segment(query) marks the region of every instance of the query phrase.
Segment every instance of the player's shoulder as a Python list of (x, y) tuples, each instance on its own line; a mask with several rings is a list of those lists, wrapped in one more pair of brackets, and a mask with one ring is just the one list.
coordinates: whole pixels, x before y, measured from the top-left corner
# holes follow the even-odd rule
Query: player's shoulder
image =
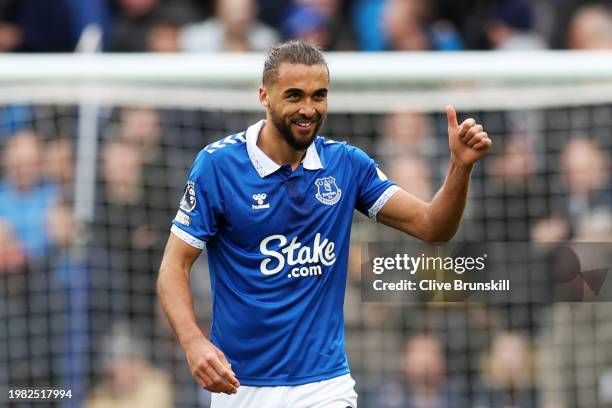
[(208, 174), (218, 172), (224, 173), (235, 168), (235, 163), (244, 155), (246, 150), (245, 145), (246, 141), (245, 136), (246, 132), (238, 132), (230, 135), (209, 144), (199, 151), (192, 165), (192, 172), (196, 174)]
[(229, 155), (236, 154), (240, 151), (240, 147), (246, 143), (246, 131), (242, 131), (244, 132), (235, 133), (225, 137), (212, 143), (211, 143), (202, 149), (201, 153), (205, 153), (211, 157), (215, 157), (217, 158), (224, 157)]
[(195, 165), (213, 165), (228, 160), (229, 158), (238, 156), (243, 153), (246, 140), (246, 132), (238, 132), (230, 135), (209, 144), (202, 149), (198, 154), (195, 161)]
[(316, 146), (318, 151), (322, 152), (331, 153), (339, 153), (347, 151), (348, 143), (345, 141), (340, 141), (328, 138), (328, 137), (320, 135), (316, 137), (315, 142), (314, 142)]
[(331, 155), (344, 155), (353, 156), (357, 155), (359, 156), (368, 155), (364, 151), (357, 147), (350, 144), (346, 141), (339, 141), (328, 138), (324, 136), (317, 136), (316, 142), (317, 144), (317, 149), (320, 154)]

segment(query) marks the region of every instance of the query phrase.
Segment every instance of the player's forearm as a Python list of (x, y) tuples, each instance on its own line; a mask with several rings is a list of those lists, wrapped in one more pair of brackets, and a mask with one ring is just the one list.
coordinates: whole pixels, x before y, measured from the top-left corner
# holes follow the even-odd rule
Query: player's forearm
[(470, 177), (473, 165), (466, 166), (456, 161), (451, 158), (449, 169), (445, 182), (430, 204), (427, 215), (429, 227), (428, 242), (447, 242), (454, 236), (459, 227), (466, 204)]
[(164, 265), (162, 263), (157, 283), (157, 290), (159, 299), (163, 309), (183, 349), (192, 340), (203, 336), (202, 332), (197, 324), (189, 282), (188, 271), (184, 271), (177, 267)]

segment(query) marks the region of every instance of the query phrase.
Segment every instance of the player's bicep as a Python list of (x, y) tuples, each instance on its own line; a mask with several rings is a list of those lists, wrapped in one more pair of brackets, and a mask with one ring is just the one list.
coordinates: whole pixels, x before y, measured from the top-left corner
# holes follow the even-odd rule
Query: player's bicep
[(427, 216), (429, 204), (400, 188), (385, 204), (380, 210), (377, 215), (377, 221), (381, 223), (421, 239), (426, 240), (428, 228)]
[(160, 270), (160, 274), (165, 272), (168, 273), (179, 270), (188, 273), (194, 263), (201, 253), (202, 250), (191, 245), (190, 245), (173, 233), (170, 233), (169, 238), (164, 253)]

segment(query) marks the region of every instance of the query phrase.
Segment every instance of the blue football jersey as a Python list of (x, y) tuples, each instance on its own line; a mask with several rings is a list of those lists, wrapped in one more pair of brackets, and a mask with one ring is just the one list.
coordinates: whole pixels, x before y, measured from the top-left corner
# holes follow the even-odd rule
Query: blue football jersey
[(190, 171), (188, 182), (172, 227), (174, 234), (195, 248), (207, 248), (213, 298), (213, 318), (210, 340), (225, 353), (241, 384), (256, 386), (296, 385), (329, 379), (349, 372), (344, 345), (343, 308), (349, 250), (349, 239), (354, 208), (374, 219), (378, 212), (398, 188), (379, 171), (374, 161), (357, 148), (318, 136), (310, 146), (301, 164), (293, 172), (289, 165), (277, 165), (255, 144), (265, 121), (261, 120), (245, 132), (229, 136), (204, 148), (198, 155)]

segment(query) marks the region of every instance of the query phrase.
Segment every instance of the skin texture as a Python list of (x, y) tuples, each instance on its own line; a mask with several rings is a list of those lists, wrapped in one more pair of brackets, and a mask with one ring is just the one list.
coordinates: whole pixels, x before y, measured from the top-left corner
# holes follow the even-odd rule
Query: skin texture
[(170, 234), (158, 276), (157, 289), (160, 302), (186, 354), (186, 358), (194, 378), (202, 387), (212, 392), (222, 392), (228, 394), (235, 394), (240, 384), (223, 353), (206, 338), (198, 326), (196, 322), (189, 282), (191, 267), (202, 251), (190, 246), (174, 235)]
[(465, 206), (472, 167), (490, 148), (492, 143), (488, 135), (474, 119), (469, 118), (458, 124), (457, 115), (453, 107), (449, 105), (447, 111), (449, 147), (451, 151), (450, 165), (445, 182), (430, 203), (421, 200), (402, 190), (393, 195), (378, 214), (378, 221), (384, 224), (431, 243), (440, 243), (449, 241), (454, 235), (458, 228)]
[[(273, 84), (259, 87), (259, 101), (266, 110), (266, 123), (261, 132), (257, 144), (271, 159), (280, 164), (290, 164), (293, 169), (297, 167), (303, 158), (308, 147), (314, 140), (325, 118), (327, 111), (327, 96), (329, 84), (329, 77), (327, 69), (324, 65), (315, 65), (311, 66), (282, 63), (278, 69), (276, 80)], [(303, 129), (296, 124), (300, 121), (306, 121), (311, 124), (309, 128)]]
[[(451, 157), (448, 175), (444, 184), (429, 204), (402, 190), (396, 193), (379, 212), (378, 221), (428, 242), (447, 242), (457, 230), (465, 205), (472, 165), (487, 152), (492, 143), (483, 128), (470, 118), (459, 124), (453, 106), (447, 106), (449, 146)], [(284, 63), (279, 66), (275, 82), (259, 87), (259, 99), (266, 112), (267, 121), (260, 134), (257, 143), (264, 153), (278, 164), (289, 164), (294, 170), (300, 164), (308, 147), (314, 140), (327, 112), (327, 91), (330, 83), (327, 67), (323, 65), (308, 66)], [(160, 268), (157, 288), (161, 304), (184, 350), (194, 378), (203, 387), (213, 392), (236, 393), (239, 383), (222, 351), (215, 347), (204, 335), (196, 323), (189, 283), (190, 270), (201, 251), (192, 247), (171, 233)], [(302, 128), (296, 124), (301, 121), (308, 122), (309, 126)]]

